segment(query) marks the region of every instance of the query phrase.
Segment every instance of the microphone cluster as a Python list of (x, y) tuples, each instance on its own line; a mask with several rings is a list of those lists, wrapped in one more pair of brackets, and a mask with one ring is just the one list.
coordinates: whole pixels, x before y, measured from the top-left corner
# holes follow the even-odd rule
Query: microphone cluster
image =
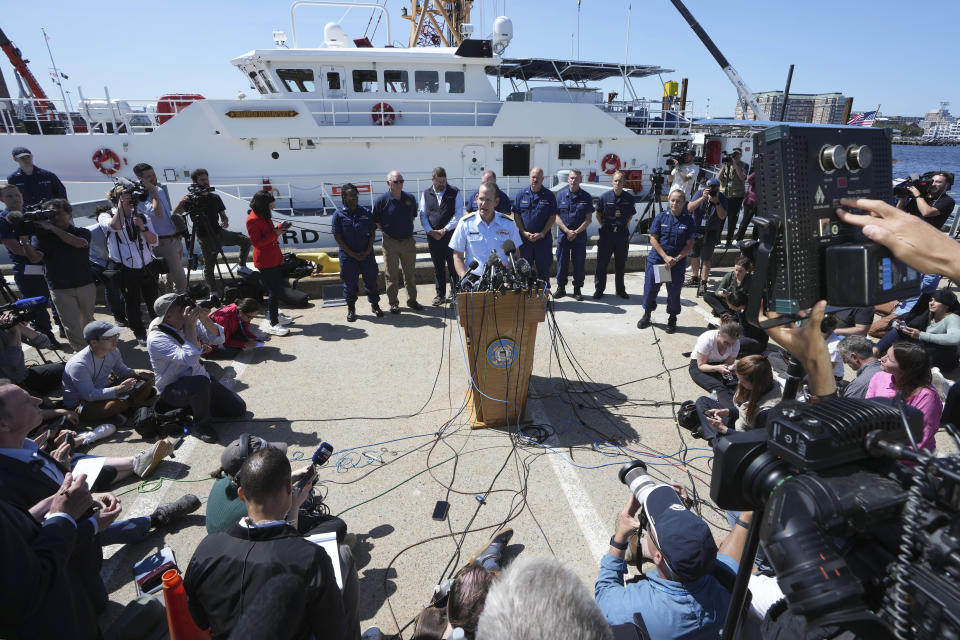
[(457, 291), (469, 292), (521, 290), (526, 291), (537, 289), (538, 280), (534, 271), (528, 261), (523, 258), (515, 258), (516, 246), (511, 240), (507, 240), (501, 247), (506, 257), (506, 263), (501, 261), (496, 250), (491, 250), (480, 274), (474, 272), (481, 264), (474, 258), (468, 267), (468, 272), (457, 285)]

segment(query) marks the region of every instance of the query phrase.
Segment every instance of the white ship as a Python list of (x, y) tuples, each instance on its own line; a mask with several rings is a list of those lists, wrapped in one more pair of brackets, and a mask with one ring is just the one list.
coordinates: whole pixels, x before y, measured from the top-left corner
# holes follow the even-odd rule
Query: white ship
[[(132, 177), (132, 167), (140, 161), (152, 164), (175, 202), (186, 190), (192, 169), (204, 166), (230, 210), (232, 225), (242, 225), (250, 195), (264, 186), (275, 190), (282, 207), (299, 219), (284, 239), (287, 244), (332, 246), (327, 218), (339, 204), (339, 185), (354, 182), (368, 203), (386, 190), (385, 175), (394, 168), (404, 172), (407, 192), (427, 189), (434, 166), (445, 166), (449, 181), (470, 195), (487, 169), (497, 172), (499, 186), (510, 195), (528, 184), (527, 174), (534, 165), (544, 168), (549, 186), (567, 169), (582, 169), (585, 181), (608, 185), (613, 170), (622, 169), (635, 193), (648, 188), (650, 170), (663, 166), (663, 155), (692, 142), (688, 119), (672, 108), (678, 100), (646, 101), (636, 97), (630, 80), (672, 71), (651, 66), (502, 57), (513, 36), (509, 18), (496, 18), (490, 39), (470, 39), (469, 2), (445, 3), (462, 11), (449, 30), (432, 31), (447, 46), (373, 47), (366, 39), (351, 41), (337, 23), (326, 24), (322, 48), (299, 47), (294, 11), (301, 4), (383, 8), (376, 5), (335, 2), (296, 2), (291, 10), (292, 41), (287, 48), (285, 33), (274, 32), (277, 48), (251, 51), (231, 60), (258, 94), (221, 100), (178, 94), (151, 101), (82, 97), (78, 113), (68, 120), (57, 100), (0, 100), (0, 157), (9, 157), (12, 148), (23, 145), (31, 149), (39, 165), (57, 174), (65, 182), (72, 201), (101, 201), (112, 176)], [(413, 0), (411, 4), (411, 45), (423, 39), (425, 25), (452, 18)], [(589, 85), (611, 77), (622, 77), (631, 96), (618, 100)]]

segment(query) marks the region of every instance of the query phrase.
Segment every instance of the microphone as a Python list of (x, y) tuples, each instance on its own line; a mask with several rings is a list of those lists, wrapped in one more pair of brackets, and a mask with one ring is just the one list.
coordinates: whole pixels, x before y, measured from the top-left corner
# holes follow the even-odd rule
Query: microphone
[(312, 467), (304, 477), (296, 483), (297, 489), (301, 489), (314, 482), (318, 474), (318, 469), (328, 461), (334, 450), (332, 446), (328, 442), (323, 442), (314, 453), (311, 459)]
[(42, 296), (20, 299), (2, 308), (29, 308), (34, 306), (45, 305), (47, 302), (47, 298)]
[(467, 272), (460, 281), (458, 287), (459, 290), (471, 290), (474, 284), (479, 280), (480, 276), (473, 272), (479, 266), (479, 262), (474, 258), (469, 265)]
[(484, 291), (484, 284), (488, 290), (490, 287), (493, 274), (493, 268), (496, 263), (500, 261), (495, 250), (492, 250), (486, 261), (482, 276), (481, 277), (479, 283), (479, 289)]
[(516, 246), (512, 240), (508, 239), (501, 245), (507, 259), (507, 264), (511, 270), (515, 273), (517, 272), (517, 267), (512, 254), (517, 250)]

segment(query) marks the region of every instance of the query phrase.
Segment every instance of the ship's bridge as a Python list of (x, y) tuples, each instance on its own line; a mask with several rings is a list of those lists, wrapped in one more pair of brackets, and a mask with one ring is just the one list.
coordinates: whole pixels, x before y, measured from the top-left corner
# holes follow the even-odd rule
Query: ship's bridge
[(410, 48), (338, 47), (255, 50), (231, 60), (261, 96), (268, 99), (303, 99), (319, 124), (333, 125), (424, 126), (488, 126), (493, 124), (501, 104), (484, 71), (489, 65), (499, 65), (500, 59), (491, 52), (488, 41), (467, 40), (458, 48)]

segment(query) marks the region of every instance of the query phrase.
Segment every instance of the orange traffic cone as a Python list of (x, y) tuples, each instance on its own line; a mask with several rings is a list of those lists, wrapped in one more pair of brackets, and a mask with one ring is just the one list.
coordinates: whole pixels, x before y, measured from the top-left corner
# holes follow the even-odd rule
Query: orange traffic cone
[(175, 568), (162, 573), (162, 586), (166, 609), (170, 640), (210, 640), (210, 630), (200, 630), (195, 623), (188, 609), (186, 596), (181, 576)]

